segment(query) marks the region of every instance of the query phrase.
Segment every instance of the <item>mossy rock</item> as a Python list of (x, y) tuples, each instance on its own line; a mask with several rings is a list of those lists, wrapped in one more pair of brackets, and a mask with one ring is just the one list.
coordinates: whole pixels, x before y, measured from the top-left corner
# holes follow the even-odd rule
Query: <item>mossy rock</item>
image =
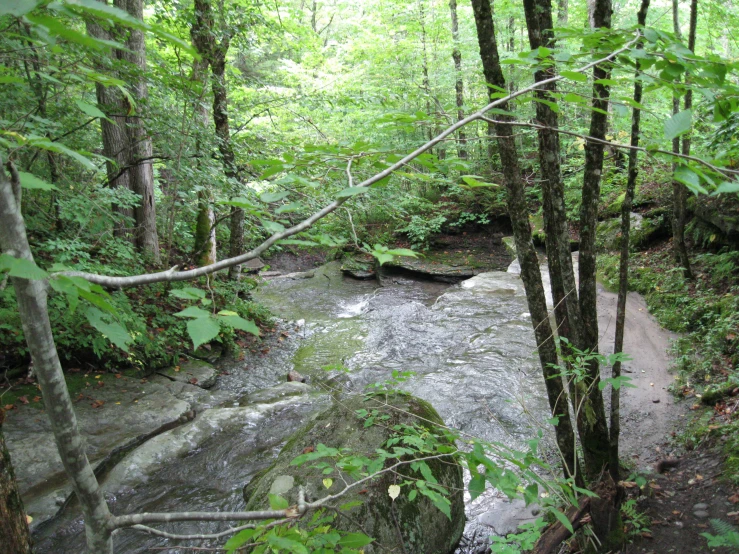
[[(631, 218), (630, 241), (633, 247), (639, 248), (646, 246), (654, 240), (662, 235), (665, 230), (665, 219), (663, 214), (655, 213), (644, 216), (631, 212)], [(606, 251), (619, 250), (621, 243), (621, 217), (616, 217), (598, 223), (596, 234), (596, 242), (599, 248)]]
[(353, 255), (349, 254), (345, 254), (340, 269), (344, 274), (354, 278), (362, 280), (375, 278), (375, 259), (371, 255), (363, 254), (357, 254)]
[[(396, 394), (377, 398), (360, 396), (339, 401), (294, 434), (284, 447), (273, 465), (253, 478), (244, 490), (247, 510), (268, 509), (268, 494), (279, 493), (292, 504), (297, 503), (298, 490), (302, 485), (310, 502), (338, 492), (345, 485), (336, 473), (326, 475), (311, 462), (298, 466), (289, 465), (296, 457), (320, 444), (333, 448), (346, 448), (353, 454), (372, 459), (394, 433), (392, 427), (398, 424), (417, 425), (441, 434), (443, 422), (432, 406), (424, 401), (407, 394)], [(411, 553), (446, 554), (452, 552), (462, 535), (465, 525), (462, 468), (455, 460), (447, 459), (427, 461), (434, 478), (449, 491), (451, 517), (447, 518), (427, 497), (420, 494), (412, 501), (408, 500), (409, 486), (403, 486), (400, 495), (393, 502), (388, 493), (388, 486), (402, 483), (403, 478), (389, 472), (350, 491), (334, 504), (338, 506), (359, 502), (334, 520), (333, 526), (339, 530), (366, 533), (376, 541), (363, 549), (367, 554), (399, 550)], [(378, 411), (375, 424), (365, 427), (364, 419), (357, 417), (356, 410)], [(422, 475), (411, 470), (409, 466), (400, 466), (398, 473), (422, 480)], [(334, 480), (329, 490), (323, 483), (327, 477)], [(342, 474), (347, 483), (355, 481), (350, 476)], [(380, 420), (381, 415), (387, 415), (390, 419)], [(386, 407), (385, 402), (396, 409)]]

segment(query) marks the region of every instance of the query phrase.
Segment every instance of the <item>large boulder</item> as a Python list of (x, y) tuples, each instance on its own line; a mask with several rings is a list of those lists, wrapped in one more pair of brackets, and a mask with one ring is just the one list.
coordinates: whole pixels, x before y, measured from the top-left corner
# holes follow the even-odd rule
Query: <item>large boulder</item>
[[(630, 234), (630, 242), (633, 247), (640, 248), (647, 246), (655, 240), (669, 234), (669, 222), (664, 214), (654, 211), (644, 215), (634, 212), (630, 214), (631, 223)], [(597, 223), (596, 241), (599, 248), (606, 251), (619, 250), (621, 243), (621, 217), (616, 217)]]
[[(414, 425), (438, 432), (443, 422), (431, 405), (410, 395), (397, 394), (388, 396), (372, 397), (359, 396), (341, 400), (294, 434), (284, 447), (273, 465), (257, 476), (243, 489), (248, 511), (269, 508), (268, 494), (280, 494), (291, 504), (297, 504), (299, 487), (303, 487), (310, 502), (338, 492), (348, 483), (356, 481), (344, 472), (339, 478), (337, 471), (327, 474), (310, 462), (295, 467), (290, 463), (301, 454), (313, 451), (320, 443), (330, 448), (346, 449), (354, 455), (376, 458), (378, 448), (392, 449), (385, 443), (396, 434), (392, 427), (399, 424)], [(449, 491), (450, 519), (445, 515), (425, 496), (418, 494), (412, 502), (408, 498), (411, 487), (403, 486), (400, 494), (394, 501), (389, 495), (388, 486), (405, 481), (403, 477), (430, 480), (406, 465), (397, 470), (401, 475), (388, 472), (353, 489), (331, 505), (339, 506), (354, 502), (358, 503), (331, 523), (338, 530), (366, 533), (376, 541), (363, 549), (367, 554), (388, 551), (402, 551), (410, 553), (445, 554), (452, 552), (462, 535), (465, 524), (462, 469), (454, 460), (447, 458), (427, 461), (434, 479)], [(365, 425), (366, 420), (357, 414), (358, 410), (376, 411), (373, 425)], [(326, 489), (327, 478), (333, 481)]]

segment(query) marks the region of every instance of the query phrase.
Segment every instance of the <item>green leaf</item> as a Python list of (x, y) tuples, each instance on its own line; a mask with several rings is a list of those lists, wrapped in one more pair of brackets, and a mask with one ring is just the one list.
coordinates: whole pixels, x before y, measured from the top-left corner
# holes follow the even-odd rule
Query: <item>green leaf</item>
[(536, 97), (531, 98), (538, 103), (548, 106), (554, 113), (559, 113), (560, 109), (559, 110), (559, 105), (555, 102)]
[(419, 488), (419, 492), (430, 499), (436, 508), (440, 510), (451, 521), (450, 501), (448, 499), (436, 492), (427, 488)]
[(201, 309), (195, 306), (191, 306), (179, 312), (174, 314), (174, 315), (178, 317), (199, 318), (208, 318), (211, 314), (207, 311)]
[(11, 277), (15, 277), (32, 280), (39, 280), (48, 278), (48, 273), (37, 266), (33, 261), (22, 258), (16, 258), (7, 254), (2, 254), (0, 257), (0, 271), (7, 271)]
[(20, 17), (28, 13), (37, 7), (41, 2), (41, 0), (4, 0), (0, 4), (0, 16), (11, 15), (16, 17)]
[(104, 313), (96, 308), (88, 306), (85, 310), (85, 315), (89, 323), (93, 327), (112, 342), (116, 346), (125, 352), (129, 352), (128, 345), (133, 339), (124, 327), (119, 323), (113, 320), (111, 315)]
[(231, 538), (225, 543), (224, 547), (229, 553), (234, 551), (245, 544), (248, 543), (257, 530), (254, 529), (246, 529), (241, 531)]
[(565, 71), (560, 71), (560, 75), (565, 78), (573, 81), (580, 82), (587, 82), (588, 78), (585, 74), (577, 72), (564, 70)]
[(689, 131), (692, 124), (692, 110), (688, 109), (675, 114), (664, 123), (664, 138), (669, 141)]
[(206, 295), (205, 291), (192, 287), (187, 287), (180, 289), (175, 289), (170, 291), (170, 296), (190, 300), (196, 300), (204, 298)]
[(58, 37), (91, 49), (99, 50), (107, 48), (111, 46), (123, 46), (112, 41), (97, 39), (91, 36), (77, 31), (62, 24), (59, 19), (48, 15), (40, 14), (26, 14), (25, 19), (29, 22), (38, 27), (45, 29), (49, 36), (54, 38)]
[(724, 182), (719, 185), (716, 190), (714, 194), (733, 193), (739, 192), (739, 182), (734, 181), (732, 182)]
[[(21, 84), (25, 82), (24, 80), (18, 77), (5, 75), (7, 76), (0, 76), (0, 84)], [(0, 12), (2, 12), (2, 7), (0, 7)]]
[(104, 112), (95, 106), (86, 102), (77, 99), (76, 104), (81, 111), (87, 115), (94, 118), (101, 118), (110, 121)]
[(262, 202), (267, 203), (273, 203), (283, 199), (290, 195), (290, 191), (279, 191), (277, 192), (265, 192), (259, 197)]
[(219, 315), (218, 319), (230, 327), (236, 329), (248, 332), (259, 337), (260, 333), (258, 326), (252, 321), (244, 319), (237, 315)]
[(674, 172), (674, 179), (684, 184), (692, 192), (697, 195), (698, 193), (708, 194), (708, 192), (701, 184), (699, 175), (694, 171), (688, 167), (680, 164)]
[(271, 510), (286, 510), (289, 506), (289, 502), (283, 497), (279, 495), (275, 494), (268, 494), (269, 503)]
[(555, 508), (551, 508), (551, 512), (558, 520), (570, 533), (574, 533), (574, 531), (571, 523), (565, 515), (560, 511)]
[(491, 187), (499, 187), (496, 184), (479, 181), (475, 176), (469, 175), (465, 175), (460, 177), (465, 183), (468, 188)]
[(187, 322), (187, 330), (190, 337), (193, 342), (193, 346), (194, 350), (197, 350), (199, 346), (212, 340), (217, 337), (220, 331), (220, 324), (211, 317), (201, 317), (196, 319), (192, 319)]
[(538, 485), (535, 483), (530, 483), (524, 490), (524, 499), (527, 506), (534, 502), (538, 500)]
[(276, 535), (269, 535), (267, 538), (267, 542), (273, 547), (286, 550), (289, 554), (308, 554), (307, 548), (302, 544), (294, 540), (283, 537), (280, 537)]
[(305, 209), (305, 207), (302, 203), (298, 202), (292, 202), (279, 207), (275, 211), (276, 214), (289, 213), (299, 211)]
[(24, 172), (18, 172), (20, 180), (21, 186), (28, 189), (53, 190), (57, 190), (57, 187), (42, 180), (32, 174)]
[(387, 253), (396, 256), (414, 257), (415, 259), (418, 255), (418, 253), (412, 250), (403, 248), (388, 250)]
[(366, 193), (370, 189), (367, 187), (351, 187), (344, 189), (338, 193), (337, 192), (336, 198), (345, 198), (354, 196), (360, 194)]
[(271, 233), (280, 233), (285, 231), (285, 227), (281, 224), (277, 222), (273, 221), (266, 220), (262, 220), (262, 224), (265, 229)]
[(35, 138), (28, 141), (28, 145), (66, 155), (74, 159), (84, 167), (91, 170), (97, 170), (97, 168), (90, 159), (76, 151), (69, 148), (60, 143), (52, 141), (46, 138)]
[(486, 481), (485, 476), (481, 474), (476, 474), (470, 481), (468, 488), (471, 496), (471, 500), (474, 500), (478, 497), (485, 491)]
[(356, 549), (361, 548), (368, 545), (374, 541), (375, 539), (368, 536), (362, 533), (349, 533), (345, 535), (338, 541), (338, 545), (348, 548), (352, 548)]

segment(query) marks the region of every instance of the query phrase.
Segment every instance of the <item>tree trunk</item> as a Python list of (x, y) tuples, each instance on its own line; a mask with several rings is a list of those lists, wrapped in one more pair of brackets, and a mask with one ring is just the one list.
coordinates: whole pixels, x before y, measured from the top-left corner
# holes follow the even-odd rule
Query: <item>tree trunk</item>
[(4, 410), (0, 407), (0, 554), (32, 554), (30, 534), (22, 500), (17, 487), (9, 453), (6, 446), (2, 430), (2, 426), (5, 416)]
[[(623, 350), (623, 346), (629, 273), (630, 225), (630, 217), (638, 170), (638, 153), (636, 149), (630, 149), (628, 156), (628, 179), (624, 198), (621, 209), (621, 247), (619, 273), (619, 288), (618, 292), (614, 346), (614, 353), (619, 355)], [(619, 444), (620, 426), (620, 387), (611, 387), (610, 430), (609, 440), (610, 444), (610, 473), (614, 482), (618, 482), (620, 478)], [(640, 109), (634, 107), (632, 111), (631, 137), (630, 144), (634, 147), (639, 146), (640, 120)], [(633, 98), (636, 106), (642, 102), (642, 82), (640, 78), (640, 72), (637, 66), (635, 78), (634, 93)], [(643, 0), (637, 17), (639, 25), (644, 27), (650, 0)], [(612, 377), (617, 378), (621, 376), (621, 364), (618, 360), (612, 367)], [(643, 43), (639, 42), (636, 48), (643, 48)]]
[[(545, 298), (537, 254), (532, 241), (523, 183), (518, 162), (518, 155), (511, 126), (500, 122), (495, 128), (506, 187), (508, 208), (512, 223), (517, 252), (521, 267), (521, 273), (536, 339), (538, 352), (544, 376), (551, 412), (558, 422), (555, 426), (557, 443), (562, 457), (565, 477), (577, 475), (577, 459), (574, 434), (568, 410), (567, 397), (561, 378), (556, 376), (557, 354)], [(505, 81), (499, 59), (491, 8), (489, 0), (472, 0), (485, 79), (488, 84), (505, 89)], [(507, 105), (500, 105), (500, 109), (507, 110)], [(489, 94), (494, 92), (489, 87)]]
[(557, 0), (557, 22), (558, 26), (562, 27), (568, 25), (568, 0)]
[[(106, 87), (100, 83), (96, 83), (96, 95), (99, 106), (106, 115), (108, 119), (100, 119), (104, 156), (110, 160), (106, 162), (106, 168), (108, 179), (107, 185), (115, 188), (119, 187), (130, 190), (130, 173), (128, 169), (128, 141), (126, 125), (126, 115), (131, 107), (127, 99), (117, 87)], [(134, 220), (134, 212), (132, 208), (119, 206), (114, 203), (111, 210), (119, 216), (115, 224), (114, 232), (117, 237), (133, 242), (135, 238), (131, 225)], [(88, 33), (95, 38), (106, 40), (121, 39), (105, 29), (93, 20), (87, 22)], [(111, 53), (114, 62), (121, 59), (122, 51), (114, 49)]]
[[(11, 277), (11, 281), (14, 286), (25, 338), (30, 352), (60, 457), (80, 503), (85, 521), (87, 545), (90, 554), (112, 554), (111, 533), (107, 526), (111, 516), (86, 454), (83, 439), (80, 433), (72, 403), (64, 378), (52, 334), (47, 308), (47, 281)], [(9, 163), (10, 180), (0, 162), (0, 224), (0, 247), (5, 254), (33, 261), (21, 212), (20, 184), (14, 168)]]
[[(216, 262), (217, 258), (215, 227), (215, 216), (212, 205), (212, 196), (210, 188), (207, 183), (197, 194), (198, 202), (198, 208), (194, 238), (193, 250), (196, 263), (200, 266), (208, 265)], [(194, 62), (191, 80), (200, 83), (204, 87), (207, 76), (208, 62), (204, 59)], [(193, 111), (203, 129), (207, 129), (209, 122), (209, 116), (207, 106), (199, 97)], [(196, 139), (196, 151), (199, 156), (203, 156), (201, 141)]]
[[(684, 278), (693, 279), (693, 275), (685, 241), (685, 229), (687, 222), (687, 191), (686, 186), (673, 178), (673, 246), (676, 262), (682, 267)], [(690, 24), (688, 40), (688, 47), (693, 53), (695, 49), (697, 18), (697, 0), (691, 0), (690, 17)], [(679, 40), (681, 37), (679, 22), (678, 4), (677, 0), (673, 0), (673, 22), (674, 32)], [(682, 154), (689, 155), (691, 147), (690, 133), (683, 136), (682, 147)], [(685, 110), (692, 109), (692, 88), (688, 86), (685, 95)], [(680, 103), (678, 95), (673, 95), (673, 114), (680, 112)], [(673, 152), (681, 153), (680, 138), (676, 137), (673, 141)], [(677, 168), (678, 164), (673, 162), (673, 173)]]
[[(215, 25), (210, 0), (194, 0), (195, 22), (192, 27), (191, 34), (193, 42), (198, 51), (210, 65), (211, 69), (213, 100), (213, 117), (218, 145), (225, 174), (233, 191), (237, 193), (239, 186), (239, 174), (236, 164), (235, 155), (231, 141), (228, 114), (228, 101), (225, 75), (226, 55), (230, 46), (230, 36), (225, 30), (219, 43), (215, 38)], [(244, 212), (242, 208), (232, 207), (230, 217), (230, 232), (229, 257), (234, 257), (243, 253), (244, 241)], [(236, 265), (229, 268), (229, 278), (236, 280), (240, 279), (241, 265)]]
[[(585, 162), (580, 215), (579, 298), (582, 324), (579, 349), (598, 353), (598, 328), (596, 298), (596, 259), (595, 244), (600, 185), (603, 166), (604, 148), (602, 143), (587, 142), (585, 148)], [(592, 478), (598, 476), (609, 465), (609, 450), (608, 431), (602, 394), (598, 387), (600, 370), (598, 362), (594, 360), (589, 365), (586, 377), (582, 383), (587, 391), (587, 397), (573, 399), (578, 403), (585, 402), (578, 415), (578, 424), (585, 462), (586, 473)], [(605, 140), (608, 121), (607, 114), (609, 99), (609, 90), (607, 86), (596, 82), (593, 86), (593, 106), (589, 135), (595, 138)], [(612, 9), (611, 0), (595, 0), (593, 15), (595, 28), (610, 28)], [(599, 65), (594, 68), (593, 76), (595, 81), (608, 78), (609, 73), (606, 67)]]
[[(465, 117), (464, 110), (464, 89), (461, 60), (461, 52), (459, 46), (459, 35), (457, 9), (457, 4), (456, 0), (450, 0), (449, 4), (451, 17), (451, 27), (453, 43), (453, 50), (452, 54), (455, 70), (455, 83), (457, 114), (458, 121)], [(468, 154), (466, 148), (466, 134), (463, 128), (457, 132), (458, 142), (457, 152), (460, 159), (468, 159)]]
[[(147, 68), (144, 31), (129, 28), (126, 44), (127, 49), (121, 51), (121, 58), (132, 65), (136, 75), (130, 84), (133, 98), (136, 102), (136, 114), (126, 116), (127, 146), (127, 162), (130, 189), (140, 196), (140, 204), (133, 209), (136, 228), (134, 235), (137, 248), (149, 256), (157, 264), (161, 263), (156, 222), (156, 205), (154, 195), (154, 185), (152, 161), (153, 148), (151, 139), (146, 130), (142, 116), (142, 112), (148, 102), (148, 87), (146, 79)], [(143, 0), (115, 0), (115, 5), (139, 20), (143, 20)]]

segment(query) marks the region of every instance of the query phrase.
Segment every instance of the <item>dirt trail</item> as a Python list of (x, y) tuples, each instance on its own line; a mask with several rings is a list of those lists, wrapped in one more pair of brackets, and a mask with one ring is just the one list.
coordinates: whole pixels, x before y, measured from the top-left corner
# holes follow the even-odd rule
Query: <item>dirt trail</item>
[[(671, 341), (677, 338), (676, 334), (662, 328), (654, 317), (649, 313), (644, 299), (636, 293), (629, 293), (627, 299), (624, 350), (633, 360), (623, 363), (623, 375), (630, 377), (635, 388), (621, 388), (621, 449), (623, 458), (632, 460), (636, 468), (643, 469), (667, 455), (666, 446), (668, 437), (689, 411), (684, 403), (678, 403), (668, 389), (674, 381), (674, 376), (669, 372), (670, 362), (669, 350)], [(613, 351), (616, 317), (617, 294), (608, 291), (598, 284), (598, 317), (601, 353), (610, 355)]]

